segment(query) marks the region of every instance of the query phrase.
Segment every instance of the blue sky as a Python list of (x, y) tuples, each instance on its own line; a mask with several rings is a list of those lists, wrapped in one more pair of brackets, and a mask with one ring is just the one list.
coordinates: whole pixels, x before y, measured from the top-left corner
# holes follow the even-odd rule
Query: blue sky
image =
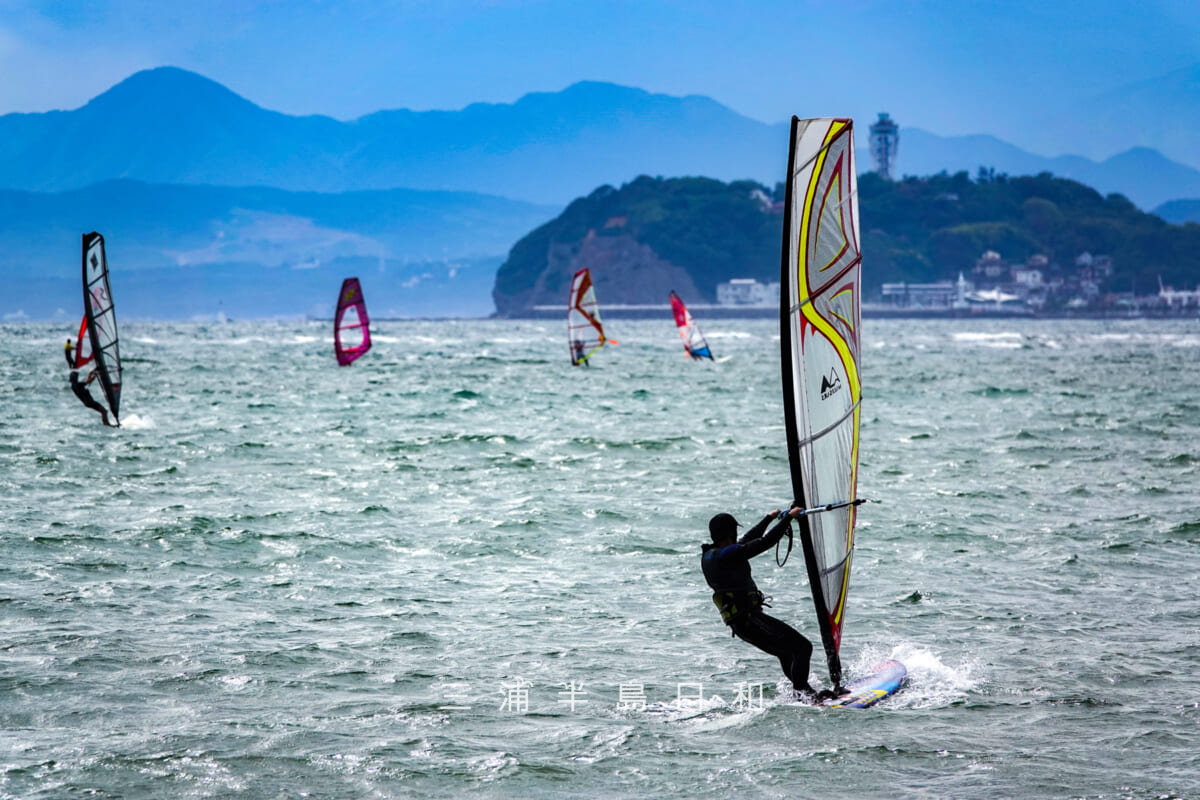
[(487, 0), (346, 0), (342, 3), (317, 0), (2, 0), (0, 12), (0, 113), (74, 108), (139, 69), (170, 64), (202, 73), (264, 107), (295, 114), (320, 113), (347, 120), (382, 108), (455, 109), (473, 102), (512, 102), (529, 91), (555, 91), (580, 80), (604, 80), (663, 93), (708, 95), (748, 116), (771, 123), (800, 115), (849, 114), (862, 117), (886, 110), (905, 123), (946, 135), (986, 131), (1047, 154), (1055, 148), (1029, 130), (1072, 104), (1137, 81), (1147, 80), (1200, 63), (1200, 0), (1066, 0), (792, 0), (788, 2)]

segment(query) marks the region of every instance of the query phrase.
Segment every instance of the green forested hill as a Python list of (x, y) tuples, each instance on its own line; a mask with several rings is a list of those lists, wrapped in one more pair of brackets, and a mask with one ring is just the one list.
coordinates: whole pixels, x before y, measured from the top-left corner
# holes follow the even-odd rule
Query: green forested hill
[[(1010, 177), (981, 171), (974, 179), (966, 173), (889, 181), (868, 173), (859, 177), (859, 192), (865, 280), (870, 293), (885, 282), (949, 280), (970, 269), (985, 250), (996, 250), (1012, 264), (1039, 253), (1068, 270), (1081, 252), (1112, 256), (1115, 270), (1107, 290), (1155, 292), (1158, 278), (1177, 287), (1192, 286), (1200, 279), (1200, 224), (1173, 225), (1140, 210), (1121, 195), (1103, 196), (1083, 184), (1045, 174), (1029, 177)], [(743, 276), (765, 281), (778, 279), (782, 186), (769, 188), (750, 181), (722, 182), (705, 178), (652, 178), (643, 176), (617, 190), (607, 185), (571, 203), (559, 217), (531, 232), (514, 246), (497, 275), (494, 296), (501, 315), (536, 304), (562, 302), (562, 288), (571, 271), (587, 266), (599, 273), (590, 242), (622, 238), (650, 248), (655, 256), (689, 274), (701, 299), (714, 300), (717, 283)], [(635, 286), (625, 293), (623, 301), (662, 302), (661, 297), (638, 297)], [(624, 267), (623, 276), (646, 274), (639, 264), (611, 265)]]
[(872, 173), (860, 176), (859, 187), (865, 273), (870, 283), (889, 281), (921, 281), (951, 278), (971, 266), (985, 249), (996, 250), (1011, 263), (1020, 263), (1033, 254), (1045, 254), (1051, 263), (1069, 267), (1080, 252), (1111, 255), (1115, 270), (1109, 289), (1129, 290), (1132, 282), (1138, 292), (1148, 293), (1157, 286), (1157, 277), (1177, 286), (1194, 284), (1200, 277), (1200, 225), (1172, 225), (1151, 214), (1142, 212), (1121, 195), (1103, 196), (1083, 184), (1045, 174), (1029, 177), (994, 176), (982, 172), (972, 180), (966, 172), (889, 182)]

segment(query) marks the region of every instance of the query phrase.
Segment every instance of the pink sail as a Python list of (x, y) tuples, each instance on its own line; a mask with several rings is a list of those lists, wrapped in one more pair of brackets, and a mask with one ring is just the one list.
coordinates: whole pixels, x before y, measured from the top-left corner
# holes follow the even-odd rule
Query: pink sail
[(714, 361), (713, 356), (706, 340), (695, 321), (683, 302), (675, 292), (671, 291), (669, 297), (677, 327), (684, 344), (685, 352), (688, 356), (694, 359), (707, 358)]
[(347, 366), (369, 350), (371, 346), (368, 316), (359, 279), (352, 277), (344, 280), (339, 294), (334, 328), (335, 352), (339, 365)]

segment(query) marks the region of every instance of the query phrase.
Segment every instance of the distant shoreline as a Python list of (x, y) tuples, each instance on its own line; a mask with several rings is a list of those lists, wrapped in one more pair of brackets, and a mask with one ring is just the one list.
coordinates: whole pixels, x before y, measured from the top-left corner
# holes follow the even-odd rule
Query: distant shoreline
[[(1041, 313), (1017, 313), (999, 310), (911, 309), (896, 309), (873, 307), (864, 307), (861, 312), (864, 319), (929, 319), (962, 320), (987, 319), (1030, 320), (1086, 319), (1103, 320), (1138, 319), (1147, 320), (1166, 319), (1200, 319), (1200, 310), (1194, 309), (1177, 312), (1150, 313), (1146, 312), (1069, 310)], [(689, 307), (699, 321), (710, 319), (779, 319), (779, 307), (746, 306), (691, 305)], [(604, 319), (671, 319), (672, 312), (669, 304), (658, 305), (625, 305), (603, 306), (600, 311)], [(507, 316), (493, 316), (492, 319), (533, 320), (552, 320), (565, 318), (565, 307), (537, 307)]]
[[(915, 309), (899, 310), (863, 309), (863, 318), (871, 320), (885, 319), (956, 320), (1141, 320), (1145, 321), (1200, 320), (1200, 310), (1166, 313), (1082, 311), (1035, 314), (1015, 314), (991, 311), (975, 312), (951, 312)], [(449, 316), (373, 317), (372, 322), (556, 321), (565, 319), (565, 308), (504, 316), (495, 314), (487, 316)], [(230, 323), (260, 322), (269, 323), (315, 323), (332, 324), (332, 317), (240, 317), (223, 319), (134, 317), (124, 321), (130, 324), (157, 323), (220, 325)], [(732, 308), (693, 306), (699, 320), (778, 319), (779, 311), (773, 308)], [(672, 320), (670, 306), (648, 307), (603, 308), (602, 317), (608, 320)], [(25, 318), (21, 319), (0, 319), (0, 326), (41, 325), (59, 325), (69, 327), (79, 324), (74, 320), (47, 318)]]

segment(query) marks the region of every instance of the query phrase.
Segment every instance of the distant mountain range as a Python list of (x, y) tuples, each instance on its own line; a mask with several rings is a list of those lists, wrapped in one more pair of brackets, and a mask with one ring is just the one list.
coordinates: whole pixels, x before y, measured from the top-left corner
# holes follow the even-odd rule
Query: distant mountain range
[(364, 257), (399, 262), (491, 256), (505, 252), (518, 237), (556, 215), (559, 208), (468, 192), (437, 192), (402, 189), (331, 194), (286, 191), (262, 187), (154, 185), (120, 179), (58, 194), (0, 190), (0, 231), (5, 253), (0, 262), (0, 274), (76, 275), (80, 232), (97, 229), (122, 251), (121, 267), (136, 270), (171, 266), (194, 267), (223, 263), (252, 263), (267, 266), (307, 266), (342, 257)]
[[(96, 229), (105, 235), (123, 311), (136, 317), (187, 317), (222, 312), (229, 316), (308, 315), (332, 301), (320, 292), (327, 282), (330, 298), (345, 275), (368, 271), (378, 279), (364, 281), (365, 292), (375, 283), (372, 304), (378, 312), (410, 316), (488, 315), (491, 311), (490, 292), (494, 271), (511, 242), (557, 213), (557, 208), (473, 193), (396, 190), (334, 194), (213, 186), (161, 186), (120, 179), (58, 194), (0, 190), (0, 238), (6, 246), (0, 265), (0, 313), (42, 318), (79, 306), (80, 233)], [(137, 302), (133, 285), (146, 287), (145, 302)], [(34, 278), (50, 282), (38, 288), (21, 284)]]
[(1089, 153), (1115, 152), (1135, 145), (1156, 149), (1170, 159), (1200, 168), (1200, 61), (1187, 67), (1150, 79), (1138, 81), (1094, 97), (1087, 98), (1068, 108), (1051, 125), (1060, 132), (1058, 139), (1063, 147), (1074, 148), (1085, 147)]
[[(899, 170), (902, 174), (922, 176), (935, 174), (943, 170), (952, 173), (965, 170), (973, 176), (982, 165), (1010, 175), (1036, 175), (1045, 171), (1086, 184), (1105, 194), (1121, 193), (1144, 209), (1151, 209), (1169, 200), (1200, 197), (1200, 171), (1169, 160), (1157, 151), (1143, 147), (1136, 147), (1100, 162), (1077, 156), (1043, 157), (1027, 152), (994, 137), (984, 135), (941, 137), (916, 128), (901, 129)], [(866, 141), (860, 135), (859, 148), (865, 154)]]
[(603, 183), (619, 183), (643, 173), (683, 174), (702, 173), (725, 176), (780, 174), (784, 158), (779, 152), (783, 131), (741, 116), (705, 97), (674, 98), (602, 83), (579, 83), (559, 93), (533, 93), (510, 105), (475, 104), (458, 111), (382, 111), (347, 123), (321, 116), (295, 117), (263, 109), (205, 78), (173, 67), (139, 72), (77, 110), (0, 116), (0, 187), (57, 192), (120, 176), (155, 183), (271, 186), (296, 191), (337, 192), (401, 187), (434, 190), (476, 191), (535, 202), (563, 204)]
[[(272, 186), (293, 191), (336, 192), (404, 188), (479, 192), (541, 203), (564, 204), (604, 184), (620, 185), (642, 174), (669, 176), (703, 175), (723, 180), (749, 178), (772, 185), (783, 175), (788, 125), (758, 123), (704, 96), (673, 97), (605, 83), (583, 82), (556, 93), (532, 93), (511, 104), (475, 104), (458, 111), (382, 111), (347, 123), (321, 116), (295, 117), (263, 109), (205, 77), (166, 67), (137, 73), (77, 110), (0, 116), (0, 187), (38, 191), (64, 191), (115, 178), (131, 178), (151, 183)], [(1072, 156), (1042, 158), (989, 136), (939, 137), (916, 128), (902, 127), (898, 172), (916, 175), (990, 167), (1012, 174), (1051, 172), (1087, 182), (1103, 192), (1121, 192), (1146, 209), (1173, 199), (1200, 197), (1200, 173), (1141, 147), (1100, 162)], [(860, 145), (864, 145), (870, 120), (860, 120)], [(870, 167), (864, 146), (860, 168)]]
[(1187, 222), (1200, 223), (1200, 199), (1192, 199), (1188, 200), (1177, 200), (1166, 203), (1156, 208), (1153, 212), (1170, 223), (1181, 224)]

